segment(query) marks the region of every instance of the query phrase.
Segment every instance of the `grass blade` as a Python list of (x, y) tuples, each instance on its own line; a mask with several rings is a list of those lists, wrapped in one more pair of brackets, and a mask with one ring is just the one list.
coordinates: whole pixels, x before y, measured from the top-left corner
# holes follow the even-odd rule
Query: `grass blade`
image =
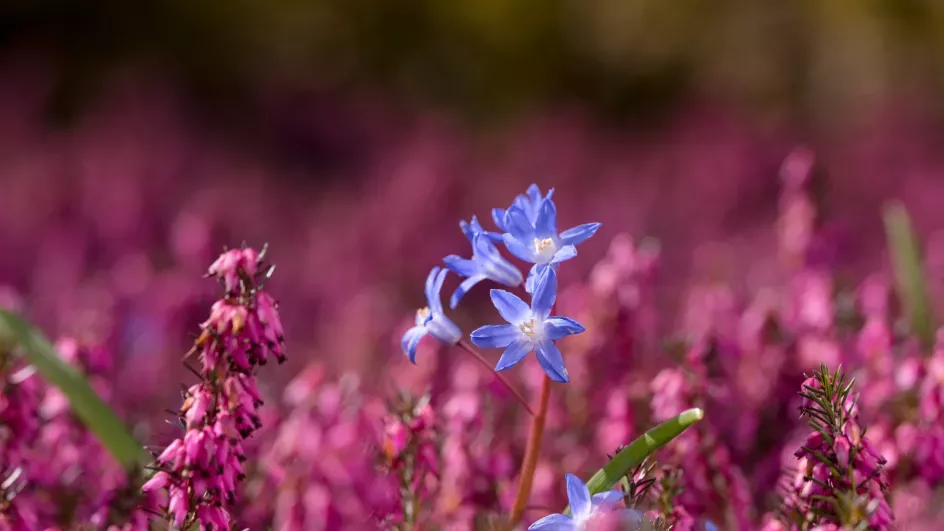
[[(696, 422), (702, 419), (704, 415), (701, 409), (696, 408), (684, 411), (679, 415), (651, 429), (627, 446), (615, 456), (601, 469), (592, 476), (587, 484), (591, 495), (612, 489), (615, 484), (649, 455), (675, 438)], [(564, 514), (571, 514), (569, 505), (565, 510)]]
[(0, 309), (0, 342), (13, 346), (13, 352), (22, 354), (28, 363), (34, 366), (46, 382), (58, 388), (66, 397), (76, 415), (122, 465), (131, 471), (150, 462), (151, 457), (131, 434), (117, 415), (95, 392), (84, 377), (73, 367), (62, 360), (48, 340), (37, 330), (18, 315)]
[(885, 207), (884, 218), (886, 234), (898, 295), (902, 303), (904, 312), (911, 331), (921, 339), (925, 347), (930, 348), (934, 341), (934, 325), (924, 273), (922, 257), (918, 240), (906, 208), (899, 201)]

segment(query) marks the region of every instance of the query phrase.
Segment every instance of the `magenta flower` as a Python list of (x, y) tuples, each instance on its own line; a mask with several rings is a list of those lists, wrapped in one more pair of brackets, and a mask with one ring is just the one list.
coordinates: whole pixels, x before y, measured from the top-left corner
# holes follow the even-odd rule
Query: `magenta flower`
[(243, 464), (246, 458), (242, 442), (262, 425), (257, 409), (263, 403), (254, 379), (254, 368), (265, 364), (270, 355), (284, 361), (282, 329), (274, 301), (260, 290), (259, 276), (262, 269), (258, 254), (250, 249), (226, 252), (211, 267), (210, 274), (217, 277), (226, 289), (225, 297), (213, 305), (209, 319), (200, 326), (204, 330), (197, 340), (193, 352), (200, 352), (202, 381), (189, 388), (179, 414), (185, 424), (186, 434), (170, 443), (155, 459), (156, 474), (141, 488), (145, 492), (167, 490), (166, 518), (177, 527), (199, 525), (201, 529), (230, 529), (232, 517), (226, 508), (235, 505), (237, 485), (245, 476)]

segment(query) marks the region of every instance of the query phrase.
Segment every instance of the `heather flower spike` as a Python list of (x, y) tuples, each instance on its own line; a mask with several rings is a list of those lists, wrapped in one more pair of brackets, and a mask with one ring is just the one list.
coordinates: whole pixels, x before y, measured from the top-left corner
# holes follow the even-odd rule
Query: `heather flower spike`
[(461, 330), (444, 313), (440, 295), (448, 270), (437, 267), (433, 267), (426, 280), (425, 291), (427, 306), (418, 310), (416, 314), (415, 326), (406, 331), (401, 341), (401, 348), (411, 362), (415, 364), (416, 351), (420, 340), (428, 334), (444, 343), (452, 345), (458, 343), (462, 336)]
[(526, 210), (518, 206), (512, 206), (505, 214), (504, 226), (507, 230), (503, 237), (503, 241), (510, 252), (520, 259), (535, 264), (529, 273), (526, 284), (526, 289), (529, 293), (533, 292), (535, 279), (543, 270), (549, 267), (556, 268), (559, 263), (577, 256), (576, 246), (593, 236), (602, 224), (598, 223), (586, 223), (558, 233), (556, 206), (549, 197), (541, 201), (539, 209), (534, 217)]
[(529, 352), (536, 351), (539, 363), (549, 377), (557, 382), (569, 382), (569, 377), (560, 351), (553, 342), (566, 336), (583, 332), (585, 328), (574, 320), (566, 317), (549, 317), (555, 302), (557, 291), (557, 275), (553, 268), (545, 268), (538, 281), (530, 306), (516, 296), (504, 290), (491, 289), (491, 299), (501, 315), (509, 324), (484, 326), (471, 333), (471, 340), (475, 345), (484, 348), (505, 348), (504, 352), (495, 368), (496, 371), (502, 371), (515, 365)]
[(472, 259), (464, 259), (456, 255), (450, 255), (444, 258), (444, 262), (448, 269), (461, 276), (467, 277), (454, 292), (450, 300), (450, 308), (455, 309), (462, 297), (473, 287), (482, 280), (489, 279), (501, 284), (512, 287), (521, 284), (524, 280), (520, 271), (513, 265), (503, 258), (488, 235), (483, 230), (474, 216), (471, 224), (465, 224), (466, 234), (473, 246)]
[(566, 474), (567, 493), (570, 506), (572, 510), (572, 516), (558, 513), (544, 517), (532, 524), (528, 529), (533, 530), (562, 531), (567, 530), (582, 531), (590, 528), (591, 523), (615, 517), (624, 525), (620, 529), (636, 529), (643, 523), (643, 514), (639, 511), (632, 509), (617, 509), (617, 504), (623, 500), (623, 493), (617, 490), (612, 490), (596, 494), (591, 497), (589, 488), (577, 477), (571, 474)]
[(258, 410), (263, 402), (255, 381), (255, 368), (265, 364), (270, 355), (284, 361), (282, 327), (275, 301), (259, 288), (261, 279), (266, 273), (260, 269), (260, 254), (249, 248), (226, 251), (211, 267), (209, 275), (217, 277), (225, 288), (225, 296), (213, 305), (209, 319), (200, 326), (203, 330), (191, 352), (199, 354), (202, 370), (195, 372), (202, 380), (185, 391), (183, 404), (178, 413), (186, 431), (155, 457), (155, 475), (140, 488), (145, 493), (167, 491), (166, 517), (176, 528), (227, 529), (232, 528), (232, 517), (227, 508), (235, 504), (238, 483), (245, 478), (243, 462), (247, 459), (243, 441), (262, 426)]

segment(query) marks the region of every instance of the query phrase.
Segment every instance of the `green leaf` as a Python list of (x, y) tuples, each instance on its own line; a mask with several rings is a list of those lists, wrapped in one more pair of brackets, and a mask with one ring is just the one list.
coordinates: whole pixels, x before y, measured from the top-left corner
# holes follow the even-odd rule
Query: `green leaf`
[[(651, 429), (623, 449), (600, 470), (591, 477), (587, 485), (592, 495), (612, 489), (615, 484), (631, 470), (638, 465), (649, 455), (675, 438), (696, 422), (702, 419), (704, 415), (701, 409), (695, 408), (684, 411), (679, 415)], [(565, 509), (564, 514), (570, 514), (570, 506)]]
[(932, 347), (934, 340), (934, 326), (927, 288), (925, 282), (922, 257), (919, 244), (908, 213), (902, 203), (896, 202), (885, 207), (884, 219), (887, 241), (891, 257), (898, 294), (903, 306), (904, 313), (912, 332), (918, 336), (926, 347)]
[(16, 314), (0, 309), (0, 343), (15, 347), (11, 351), (21, 354), (41, 374), (45, 381), (59, 389), (66, 397), (77, 416), (121, 464), (129, 470), (139, 469), (153, 460), (141, 444), (132, 436), (118, 416), (94, 391), (83, 376), (74, 368), (62, 360), (48, 340), (37, 330)]

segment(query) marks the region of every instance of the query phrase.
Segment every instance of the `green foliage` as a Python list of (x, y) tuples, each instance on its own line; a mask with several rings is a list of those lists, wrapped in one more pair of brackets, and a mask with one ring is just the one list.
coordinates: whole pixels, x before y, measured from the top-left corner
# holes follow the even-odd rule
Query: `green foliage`
[(907, 211), (901, 203), (894, 203), (885, 208), (884, 219), (888, 246), (892, 262), (898, 295), (902, 303), (904, 313), (911, 331), (920, 338), (926, 348), (930, 348), (934, 341), (934, 322), (924, 274), (922, 256), (919, 243)]
[(7, 346), (14, 355), (20, 355), (39, 372), (45, 381), (59, 389), (68, 400), (76, 415), (112, 454), (129, 472), (139, 470), (150, 461), (151, 457), (131, 434), (117, 415), (95, 392), (83, 376), (60, 358), (49, 341), (36, 329), (19, 316), (4, 310), (0, 310), (0, 344)]
[[(620, 451), (605, 466), (592, 476), (587, 485), (592, 495), (612, 489), (627, 473), (637, 467), (651, 454), (678, 436), (696, 422), (701, 420), (704, 415), (701, 409), (696, 408), (684, 411), (679, 415), (651, 429)], [(569, 505), (565, 510), (565, 514), (570, 514)]]

